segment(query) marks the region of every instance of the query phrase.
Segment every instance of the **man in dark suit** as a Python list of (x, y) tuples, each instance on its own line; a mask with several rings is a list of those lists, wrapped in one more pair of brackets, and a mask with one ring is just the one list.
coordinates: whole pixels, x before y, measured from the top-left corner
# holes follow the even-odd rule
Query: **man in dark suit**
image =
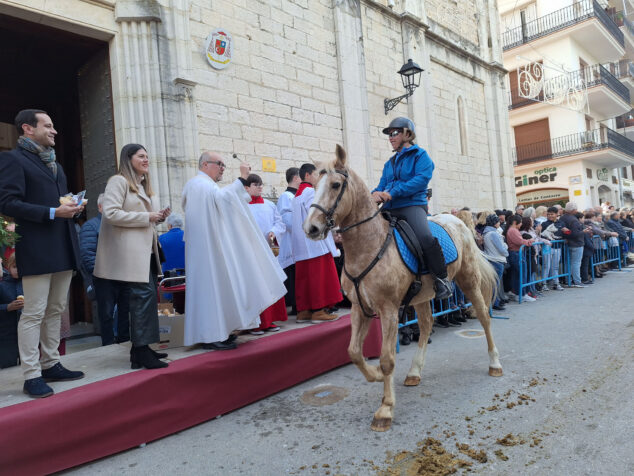
[(78, 241), (72, 218), (84, 208), (73, 204), (60, 204), (60, 198), (68, 193), (66, 177), (60, 164), (56, 162), (54, 149), (56, 132), (51, 119), (45, 111), (29, 109), (18, 112), (15, 122), (19, 134), (18, 145), (14, 150), (0, 154), (0, 212), (15, 219), (20, 237), (16, 245), (16, 254), (18, 271), (23, 283), (24, 307), (18, 326), (18, 343), (22, 368), (25, 377), (24, 392), (35, 399), (53, 395), (53, 391), (46, 381), (62, 381), (83, 378), (82, 372), (68, 370), (61, 365), (58, 349), (60, 338), (61, 313), (65, 310), (72, 273), (78, 266)]

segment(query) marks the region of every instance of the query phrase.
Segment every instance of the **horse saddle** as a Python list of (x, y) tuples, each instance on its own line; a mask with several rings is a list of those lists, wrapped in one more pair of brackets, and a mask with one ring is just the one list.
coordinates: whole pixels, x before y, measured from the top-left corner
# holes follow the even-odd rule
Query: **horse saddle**
[[(413, 274), (420, 275), (429, 273), (425, 264), (423, 252), (418, 239), (410, 225), (405, 220), (397, 220), (393, 231), (396, 244), (403, 262)], [(429, 221), (428, 223), (433, 236), (436, 237), (443, 251), (445, 262), (448, 265), (457, 259), (458, 255), (456, 247), (452, 239), (444, 228), (435, 222)]]

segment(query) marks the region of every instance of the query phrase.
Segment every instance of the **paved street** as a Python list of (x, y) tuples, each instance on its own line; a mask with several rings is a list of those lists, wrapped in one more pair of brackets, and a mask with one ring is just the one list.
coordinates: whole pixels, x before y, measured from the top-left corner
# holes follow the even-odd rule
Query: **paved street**
[[(505, 374), (502, 378), (489, 378), (485, 338), (469, 338), (458, 335), (459, 331), (481, 329), (475, 319), (459, 327), (435, 330), (420, 387), (404, 387), (402, 383), (414, 352), (414, 345), (403, 347), (397, 358), (396, 379), (397, 404), (393, 428), (388, 433), (375, 433), (368, 428), (382, 396), (382, 384), (366, 383), (356, 368), (350, 365), (316, 378), (230, 414), (147, 445), (70, 471), (75, 474), (207, 474), (292, 475), (441, 474), (455, 463), (459, 474), (467, 469), (478, 474), (626, 475), (634, 473), (634, 444), (631, 437), (634, 411), (634, 317), (631, 300), (634, 278), (634, 272), (612, 272), (588, 289), (567, 289), (563, 292), (549, 292), (535, 303), (511, 304), (503, 314), (510, 320), (494, 320), (493, 329)], [(436, 468), (438, 473), (424, 472)]]

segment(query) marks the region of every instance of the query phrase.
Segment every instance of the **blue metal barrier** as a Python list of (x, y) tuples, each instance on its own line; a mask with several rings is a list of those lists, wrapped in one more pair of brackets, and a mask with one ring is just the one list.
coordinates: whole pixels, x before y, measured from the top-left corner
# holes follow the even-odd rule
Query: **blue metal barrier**
[[(432, 316), (434, 318), (471, 307), (471, 303), (465, 300), (465, 296), (460, 289), (455, 283), (452, 283), (454, 288), (453, 294), (448, 298), (441, 300), (434, 299), (430, 302), (431, 306)], [(398, 329), (414, 324), (418, 324), (416, 313), (414, 313), (414, 319), (398, 324)], [(400, 342), (397, 335), (397, 354), (400, 349)]]
[[(523, 289), (532, 287), (536, 284), (553, 280), (559, 283), (559, 278), (566, 277), (569, 285), (571, 280), (570, 265), (570, 259), (568, 246), (565, 240), (553, 240), (550, 245), (541, 242), (534, 243), (530, 246), (522, 245), (519, 251), (519, 277), (518, 302), (522, 303)], [(535, 256), (535, 261), (531, 258)]]
[(594, 250), (591, 260), (592, 277), (594, 281), (595, 273), (594, 266), (613, 262), (617, 262), (620, 270), (621, 270), (621, 248), (617, 238), (615, 243), (610, 246), (610, 239), (616, 237), (607, 238), (603, 240), (599, 235), (594, 235), (592, 238)]

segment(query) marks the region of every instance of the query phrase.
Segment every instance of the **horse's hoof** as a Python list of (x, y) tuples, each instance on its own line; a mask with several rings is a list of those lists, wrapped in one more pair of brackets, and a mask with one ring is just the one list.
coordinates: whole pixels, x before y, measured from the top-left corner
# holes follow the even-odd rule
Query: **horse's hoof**
[(494, 368), (490, 367), (489, 370), (489, 375), (495, 377), (500, 377), (503, 375), (503, 371), (502, 368)]
[(371, 425), (371, 429), (374, 431), (380, 432), (384, 432), (390, 429), (391, 428), (392, 420), (391, 418), (378, 418), (378, 420), (375, 416)]
[(416, 386), (420, 384), (420, 382), (421, 378), (417, 376), (407, 376), (404, 383), (405, 386)]

